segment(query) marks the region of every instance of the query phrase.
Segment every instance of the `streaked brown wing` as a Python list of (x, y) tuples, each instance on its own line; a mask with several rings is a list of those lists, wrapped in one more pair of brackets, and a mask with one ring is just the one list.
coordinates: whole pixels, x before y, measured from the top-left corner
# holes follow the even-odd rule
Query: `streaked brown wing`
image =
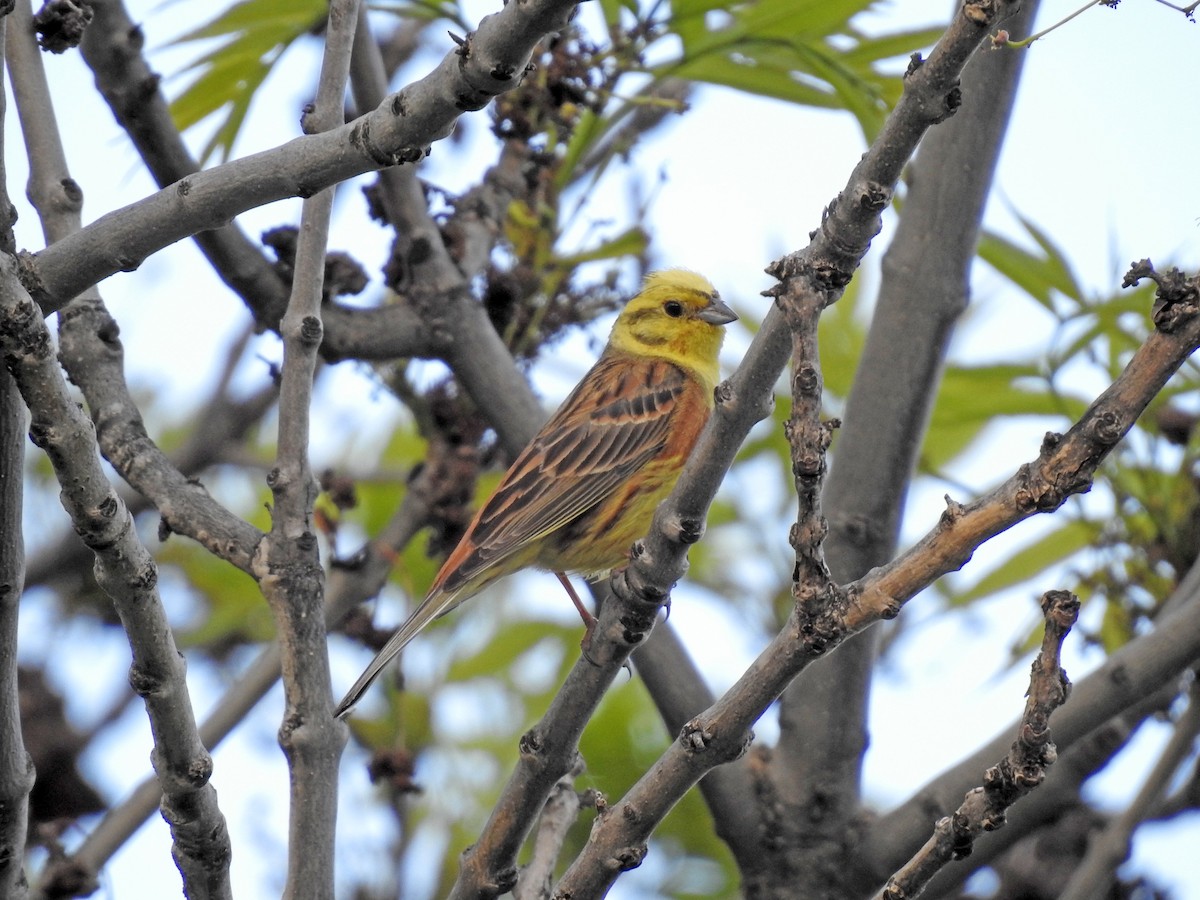
[(452, 576), (455, 583), (467, 582), (488, 565), (521, 550), (566, 524), (607, 497), (662, 450), (667, 442), (678, 400), (686, 388), (686, 375), (670, 362), (626, 357), (602, 357), (515, 461), (496, 490), (480, 510), (466, 537), (474, 544), (474, 550)]

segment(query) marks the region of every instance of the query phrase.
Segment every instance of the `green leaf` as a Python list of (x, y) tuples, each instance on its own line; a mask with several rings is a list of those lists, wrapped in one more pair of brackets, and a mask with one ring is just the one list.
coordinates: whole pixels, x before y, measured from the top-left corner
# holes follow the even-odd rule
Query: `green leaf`
[(559, 258), (557, 263), (568, 269), (572, 269), (586, 262), (590, 262), (621, 258), (627, 256), (640, 256), (649, 244), (649, 236), (641, 227), (635, 226), (612, 238), (602, 242), (593, 248)]
[(1100, 642), (1107, 653), (1112, 653), (1129, 642), (1134, 637), (1133, 624), (1129, 611), (1121, 604), (1111, 600), (1105, 604), (1099, 635)]
[(244, 0), (180, 38), (176, 43), (228, 38), (223, 45), (203, 55), (188, 67), (199, 72), (198, 76), (170, 105), (176, 126), (183, 130), (224, 109), (226, 115), (202, 153), (202, 163), (219, 149), (223, 159), (228, 157), (257, 90), (288, 46), (320, 24), (327, 14), (327, 3), (323, 0)]
[[(864, 38), (851, 25), (852, 18), (873, 4), (857, 0), (835, 2), (795, 2), (791, 0), (763, 0), (729, 6), (704, 0), (676, 3), (667, 27), (683, 43), (682, 55), (653, 69), (655, 75), (682, 77), (818, 108), (844, 108), (855, 114), (868, 138), (878, 131), (888, 104), (900, 95), (900, 79), (875, 71), (875, 64), (928, 45), (940, 32), (928, 29)], [(709, 15), (720, 10), (719, 20)]]
[[(620, 797), (627, 793), (640, 773), (644, 772), (664, 750), (671, 740), (642, 683), (633, 679), (608, 691), (580, 740), (580, 751), (587, 763), (586, 783), (609, 797)], [(705, 892), (704, 896), (734, 896), (737, 877), (728, 847), (717, 838), (711, 816), (697, 791), (689, 791), (655, 831), (654, 840), (661, 845), (660, 851), (717, 862), (711, 875), (720, 882)], [(562, 855), (572, 859), (586, 840), (588, 829), (582, 826), (572, 832), (572, 841), (582, 842)]]
[(1086, 410), (1089, 401), (1052, 391), (1034, 366), (1026, 364), (997, 364), (973, 367), (947, 366), (939, 391), (922, 451), (922, 466), (927, 471), (938, 471), (968, 448), (997, 417), (1035, 415), (1054, 416), (1074, 420)]
[(465, 17), (458, 0), (409, 0), (405, 2), (372, 4), (372, 9), (389, 12), (401, 17), (420, 22), (433, 22), (439, 20), (446, 20), (464, 32), (472, 31), (472, 25)]
[(1041, 253), (1025, 249), (1009, 239), (988, 231), (981, 237), (978, 253), (983, 260), (1050, 311), (1058, 314), (1052, 297), (1055, 291), (1079, 305), (1083, 303), (1083, 292), (1076, 280), (1064, 255), (1031, 222), (1021, 219), (1026, 230), (1040, 246)]
[(841, 64), (853, 69), (864, 70), (878, 62), (908, 56), (915, 52), (931, 47), (944, 34), (945, 28), (930, 28), (910, 31), (904, 31), (873, 37), (858, 36), (856, 45), (844, 51), (841, 55)]
[[(493, 677), (506, 672), (518, 658), (540, 643), (551, 638), (567, 639), (567, 629), (550, 622), (539, 620), (526, 620), (509, 623), (476, 654), (456, 660), (450, 667), (446, 677), (448, 681), (458, 683), (480, 677)], [(554, 582), (565, 603), (570, 602), (561, 588)]]
[(1103, 530), (1100, 523), (1074, 518), (1061, 524), (1048, 534), (1013, 554), (980, 578), (966, 590), (954, 592), (952, 599), (956, 605), (965, 605), (1027, 582), (1085, 549), (1094, 545)]
[(176, 537), (163, 546), (155, 556), (160, 566), (175, 568), (201, 599), (206, 611), (202, 619), (190, 627), (186, 626), (177, 630), (177, 640), (182, 647), (227, 647), (230, 643), (260, 642), (272, 639), (275, 634), (275, 623), (254, 580), (198, 545)]
[(836, 108), (837, 104), (833, 95), (829, 92), (793, 79), (791, 70), (763, 65), (752, 60), (738, 61), (718, 56), (710, 56), (687, 62), (662, 73), (668, 75), (725, 86), (750, 93), (819, 108)]

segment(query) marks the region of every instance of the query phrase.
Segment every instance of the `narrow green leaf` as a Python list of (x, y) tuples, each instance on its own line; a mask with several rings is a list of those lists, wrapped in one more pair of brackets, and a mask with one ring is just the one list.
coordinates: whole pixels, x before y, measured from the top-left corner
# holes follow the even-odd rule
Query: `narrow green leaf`
[(1088, 401), (1082, 398), (1054, 392), (1032, 365), (998, 364), (973, 367), (949, 366), (944, 374), (922, 450), (921, 460), (924, 471), (939, 471), (974, 443), (988, 426), (1001, 416), (1051, 416), (1074, 420), (1086, 409)]
[(572, 269), (583, 263), (641, 255), (649, 244), (649, 237), (642, 228), (635, 226), (608, 240), (603, 242), (589, 250), (586, 250), (560, 258), (559, 263), (567, 269)]
[[(458, 683), (481, 677), (495, 677), (508, 671), (516, 660), (537, 645), (548, 640), (561, 640), (569, 645), (571, 635), (566, 627), (545, 620), (528, 620), (508, 623), (474, 655), (457, 659), (450, 667), (446, 676), (448, 681)], [(557, 590), (566, 604), (570, 602), (565, 593), (553, 578), (548, 578), (547, 589)], [(582, 624), (575, 631), (577, 642), (582, 633)]]
[(201, 157), (204, 162), (218, 149), (227, 158), (248, 112), (254, 95), (286, 48), (321, 22), (327, 13), (326, 0), (246, 0), (229, 8), (210, 21), (180, 38), (175, 43), (229, 37), (223, 45), (202, 55), (187, 68), (199, 70), (199, 75), (170, 105), (175, 124), (183, 130), (222, 110), (226, 111), (225, 117), (209, 141)]
[(1048, 534), (1014, 553), (976, 581), (971, 587), (954, 593), (953, 602), (957, 605), (966, 605), (1009, 588), (1025, 583), (1068, 559), (1080, 551), (1094, 545), (1102, 530), (1102, 524), (1074, 518), (1063, 523)]
[(176, 39), (177, 44), (261, 29), (285, 33), (295, 33), (297, 28), (308, 30), (326, 17), (328, 10), (327, 0), (244, 0), (229, 8), (210, 21)]
[(876, 63), (900, 57), (908, 56), (917, 51), (931, 47), (944, 33), (945, 28), (929, 28), (909, 31), (902, 31), (875, 37), (858, 36), (856, 44), (841, 54), (841, 63), (846, 67), (858, 70), (865, 70)]

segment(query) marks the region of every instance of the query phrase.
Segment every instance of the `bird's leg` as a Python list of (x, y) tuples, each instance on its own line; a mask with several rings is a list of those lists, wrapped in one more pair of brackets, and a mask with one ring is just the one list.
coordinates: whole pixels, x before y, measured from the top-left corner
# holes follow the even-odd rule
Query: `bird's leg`
[(584, 658), (595, 664), (589, 652), (592, 635), (597, 621), (596, 617), (588, 610), (577, 594), (565, 573), (555, 572), (556, 576), (567, 592), (584, 622), (585, 632), (580, 644), (581, 651)]
[(587, 608), (578, 595), (566, 574), (562, 572), (556, 572), (554, 573), (568, 594), (579, 613), (589, 634), (596, 622), (596, 618)]

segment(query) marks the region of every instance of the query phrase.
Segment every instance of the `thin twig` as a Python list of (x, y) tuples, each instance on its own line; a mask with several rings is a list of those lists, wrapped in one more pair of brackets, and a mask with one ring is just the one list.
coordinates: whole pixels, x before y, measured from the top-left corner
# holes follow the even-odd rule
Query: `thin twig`
[(993, 47), (1007, 47), (1019, 49), (1026, 49), (1038, 40), (1061, 27), (1093, 7), (1098, 6), (1115, 6), (1114, 0), (1092, 0), (1048, 27), (1023, 39), (1013, 39), (1005, 32), (998, 33), (993, 39)]
[(514, 900), (543, 900), (549, 896), (554, 872), (569, 831), (578, 819), (580, 809), (584, 806), (583, 799), (575, 787), (576, 778), (584, 771), (583, 757), (578, 757), (576, 765), (557, 782), (543, 808), (534, 837), (531, 858), (523, 869), (513, 890)]
[(1007, 756), (985, 772), (983, 785), (970, 791), (953, 815), (937, 820), (934, 833), (912, 860), (891, 878), (876, 900), (905, 900), (919, 896), (935, 873), (950, 861), (967, 857), (978, 834), (1003, 827), (1007, 809), (1017, 800), (1040, 785), (1045, 778), (1046, 770), (1057, 759), (1057, 750), (1050, 740), (1049, 721), (1051, 714), (1069, 697), (1070, 683), (1060, 665), (1061, 645), (1078, 618), (1079, 599), (1066, 591), (1050, 591), (1043, 595), (1041, 603), (1046, 625), (1041, 649), (1033, 664), (1025, 709), (1017, 735)]
[[(821, 628), (810, 628), (801, 610), (794, 610), (787, 624), (740, 679), (713, 707), (694, 719), (654, 765), (594, 826), (588, 845), (557, 887), (560, 895), (601, 892), (615, 877), (619, 868), (639, 864), (649, 834), (684, 793), (703, 773), (743, 751), (752, 725), (798, 672), (852, 634), (880, 619), (895, 617), (905, 602), (937, 578), (960, 567), (981, 544), (1029, 516), (1058, 509), (1070, 494), (1088, 489), (1095, 470), (1169, 378), (1200, 344), (1200, 276), (1158, 275), (1144, 262), (1131, 270), (1126, 283), (1152, 276), (1161, 282), (1154, 318), (1159, 328), (1136, 353), (1123, 373), (1065, 436), (1048, 435), (1040, 459), (1026, 465), (1000, 487), (966, 507), (952, 502), (936, 528), (896, 561), (845, 587), (849, 605), (837, 621), (823, 620)], [(610, 633), (602, 627), (593, 632), (592, 652), (602, 652), (596, 635)], [(619, 858), (616, 868), (607, 862)]]
[[(23, 500), (25, 409), (16, 385), (7, 371), (0, 371), (0, 556), (0, 811), (0, 897), (25, 898), (28, 888), (24, 865), (30, 794), (36, 773), (23, 739), (18, 688), (17, 638), (19, 607), (25, 580), (25, 559), (22, 517)], [(7, 109), (3, 79), (3, 43), (8, 19), (0, 17), (0, 138), (4, 136)], [(2, 144), (0, 140), (0, 210), (13, 209), (7, 191), (7, 169)], [(16, 249), (11, 221), (0, 222), (0, 249), (9, 255)]]
[[(428, 474), (434, 467), (424, 467), (414, 480), (392, 518), (379, 535), (351, 556), (353, 562), (333, 568), (329, 579), (326, 618), (333, 627), (344, 618), (347, 612), (382, 589), (396, 557), (427, 523), (429, 511), (429, 493)], [(110, 809), (77, 849), (65, 861), (71, 869), (93, 880), (103, 866), (154, 812), (161, 792), (156, 779), (149, 775), (124, 801)], [(237, 681), (220, 699), (199, 728), (201, 739), (207, 747), (215, 749), (279, 680), (281, 672), (281, 653), (278, 640), (266, 645)]]
[(1193, 683), (1186, 710), (1180, 715), (1171, 738), (1139, 791), (1126, 808), (1114, 817), (1107, 827), (1090, 841), (1087, 854), (1072, 876), (1059, 900), (1087, 900), (1104, 895), (1112, 883), (1116, 869), (1128, 858), (1133, 833), (1151, 813), (1177, 770), (1190, 754), (1200, 731), (1200, 692)]
[[(1056, 721), (1056, 738), (1060, 751), (1070, 750), (1118, 715), (1125, 716), (1162, 690), (1177, 694), (1179, 678), (1200, 654), (1200, 561), (1196, 562), (1162, 606), (1154, 630), (1133, 640), (1110, 655), (1103, 665), (1074, 685), (1072, 704), (1061, 710)], [(978, 773), (1006, 750), (1015, 722), (971, 755), (914, 792), (909, 799), (871, 824), (862, 842), (861, 893), (874, 890), (911, 855), (925, 835), (929, 818), (927, 810), (948, 808), (977, 781)]]
[[(188, 893), (196, 898), (229, 896), (229, 836), (210, 783), (212, 761), (198, 734), (185, 679), (185, 666), (173, 640), (157, 588), (157, 567), (137, 536), (132, 517), (101, 470), (93, 426), (71, 396), (56, 361), (45, 321), (17, 280), (17, 261), (5, 256), (3, 286), (5, 359), (32, 414), (31, 438), (47, 452), (63, 490), (60, 496), (78, 534), (94, 553), (96, 580), (113, 602), (127, 634), (133, 657), (130, 682), (145, 702), (154, 738), (153, 759), (161, 790), (163, 816), (171, 826), (174, 857)], [(31, 167), (31, 194), (48, 240), (57, 241), (78, 232), (82, 194), (67, 171), (44, 70), (36, 47), (29, 6), (21, 2), (12, 13), (5, 44)], [(43, 879), (48, 884), (65, 871), (50, 865)], [(93, 290), (85, 300), (100, 303), (98, 293)]]
[[(960, 315), (967, 306), (979, 228), (1026, 55), (976, 52), (962, 74), (962, 106), (950, 120), (926, 134), (907, 174), (904, 206), (881, 262), (881, 279), (865, 344), (859, 356), (821, 498), (829, 532), (823, 549), (833, 578), (839, 583), (851, 581), (895, 556), (906, 500), (942, 377), (943, 363)], [(860, 856), (844, 852), (844, 835), (857, 832), (864, 815), (861, 767), (870, 738), (868, 709), (881, 642), (902, 630), (873, 628), (861, 632), (794, 680), (778, 701), (779, 737), (759, 772), (757, 789), (770, 819), (757, 856), (770, 855), (771, 862), (751, 869), (769, 889), (787, 885), (799, 893), (835, 893), (854, 879)], [(1038, 2), (1028, 0), (1003, 24), (1016, 30), (1035, 18)]]
[(108, 483), (100, 464), (91, 423), (72, 397), (54, 357), (53, 344), (39, 311), (16, 278), (16, 262), (9, 256), (0, 260), (0, 340), (7, 363), (32, 414), (31, 439), (47, 452), (62, 489), (61, 498), (81, 538), (95, 552), (97, 581), (113, 602), (128, 636), (133, 657), (129, 681), (144, 699), (155, 739), (154, 760), (162, 794), (162, 810), (175, 838), (174, 855), (191, 898), (230, 897), (228, 876), (229, 837), (210, 782), (212, 762), (198, 735), (185, 682), (185, 665), (175, 645), (157, 587), (157, 567), (137, 536), (131, 515)]
[[(774, 309), (766, 318), (737, 374), (717, 391), (717, 408), (672, 496), (658, 509), (650, 536), (636, 545), (631, 566), (613, 577), (615, 600), (604, 606), (590, 646), (594, 665), (574, 667), (546, 717), (522, 739), (524, 753), (481, 837), (465, 854), (455, 896), (491, 896), (510, 882), (516, 850), (538, 809), (528, 794), (543, 797), (569, 764), (581, 711), (586, 716), (632, 646), (640, 642), (652, 624), (669, 589), (682, 573), (687, 544), (700, 537), (707, 508), (746, 433), (770, 409), (773, 385), (788, 356), (788, 337), (782, 314)], [(866, 154), (805, 258), (782, 260), (775, 269), (781, 277), (794, 277), (807, 269), (843, 288), (880, 227), (880, 216), (903, 165), (928, 127), (950, 115), (957, 102), (956, 81), (966, 61), (982, 38), (980, 26), (1009, 7), (970, 3), (927, 62), (915, 67), (905, 93), (875, 146)], [(677, 784), (660, 797), (669, 799), (644, 819), (640, 807), (633, 818), (647, 835), (684, 790), (715, 765), (734, 758), (745, 748), (749, 725), (725, 735), (719, 747), (708, 745), (710, 735), (689, 725), (668, 754), (682, 746), (710, 749), (705, 762), (689, 771), (686, 784)], [(601, 892), (623, 866), (636, 865), (645, 847), (623, 833), (589, 860), (588, 875), (565, 890), (588, 894)], [(602, 818), (597, 828), (622, 818)], [(618, 868), (607, 864), (614, 859), (622, 860)]]
[(577, 5), (573, 0), (533, 0), (509, 5), (482, 20), (465, 53), (455, 47), (430, 74), (392, 95), (374, 110), (337, 129), (295, 139), (279, 147), (188, 176), (172, 186), (97, 220), (79, 233), (23, 261), (23, 273), (46, 312), (55, 310), (88, 286), (116, 272), (134, 268), (155, 251), (204, 230), (221, 226), (243, 211), (288, 197), (307, 196), (359, 174), (424, 158), (434, 143), (450, 134), (458, 117), (466, 110), (482, 108), (494, 96), (519, 84), (534, 45), (548, 32), (562, 28)]
[[(333, 895), (338, 758), (348, 736), (345, 727), (332, 718), (332, 696), (323, 604), (325, 586), (312, 512), (319, 489), (308, 462), (312, 389), (323, 328), (321, 319), (327, 239), (334, 192), (331, 186), (311, 195), (303, 204), (290, 299), (280, 329), (284, 350), (281, 375), (276, 464), (266, 478), (274, 498), (271, 529), (260, 544), (252, 566), (277, 624), (282, 655), (282, 668), (286, 708), (279, 736), (290, 770), (289, 845), (285, 896), (322, 898)], [(316, 99), (304, 120), (305, 129), (324, 133), (341, 121), (353, 39), (358, 17), (358, 0), (334, 0), (330, 4), (324, 51)]]
[[(1062, 751), (1041, 787), (1011, 810), (1004, 829), (977, 836), (973, 846), (970, 866), (942, 868), (926, 889), (927, 896), (941, 898), (961, 897), (963, 885), (974, 872), (1012, 856), (1025, 855), (1021, 843), (1039, 840), (1046, 828), (1055, 828), (1064, 811), (1088, 809), (1081, 794), (1084, 782), (1106, 766), (1128, 743), (1129, 739), (1150, 716), (1162, 713), (1178, 695), (1178, 685), (1168, 684), (1098, 727)], [(1059, 711), (1055, 726), (1068, 711), (1069, 707)], [(1066, 882), (1070, 872), (1062, 872), (1062, 884)], [(910, 843), (915, 847), (921, 838), (915, 836)]]

